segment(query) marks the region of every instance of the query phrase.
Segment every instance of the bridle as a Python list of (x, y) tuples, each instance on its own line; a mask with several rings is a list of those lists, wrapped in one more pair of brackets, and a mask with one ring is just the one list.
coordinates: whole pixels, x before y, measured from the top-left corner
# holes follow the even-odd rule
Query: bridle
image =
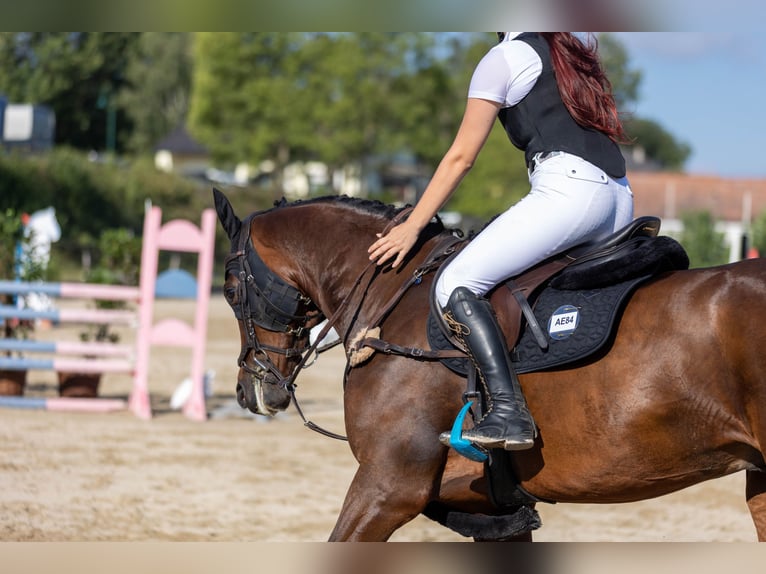
[[(311, 365), (321, 351), (332, 347), (335, 343), (319, 347), (339, 316), (339, 311), (330, 319), (312, 344), (308, 344), (310, 330), (323, 320), (324, 316), (310, 298), (275, 274), (262, 260), (250, 241), (249, 231), (252, 215), (243, 222), (237, 247), (225, 260), (226, 274), (232, 273), (238, 277), (237, 302), (233, 307), (236, 318), (243, 324), (244, 340), (237, 362), (239, 367), (257, 378), (263, 384), (275, 384), (290, 393), (293, 404), (307, 427), (326, 436), (340, 440), (348, 440), (345, 436), (326, 430), (306, 418), (297, 399), (295, 380), (302, 369)], [(262, 343), (258, 338), (255, 331), (256, 326), (272, 332), (281, 332), (290, 336), (289, 347), (282, 348)], [(267, 352), (283, 355), (288, 358), (300, 358), (299, 362), (286, 378), (270, 358)], [(247, 362), (248, 353), (252, 356), (253, 366)], [(274, 378), (273, 382), (266, 379), (269, 374)]]
[[(249, 237), (250, 217), (243, 224), (237, 249), (225, 259), (226, 273), (232, 273), (238, 277), (237, 302), (233, 307), (236, 318), (244, 325), (244, 341), (237, 361), (240, 368), (264, 381), (267, 374), (272, 374), (278, 386), (290, 392), (294, 392), (295, 369), (288, 377), (284, 376), (269, 357), (267, 352), (283, 355), (287, 358), (302, 358), (312, 348), (308, 343), (309, 329), (325, 318), (310, 298), (275, 274), (263, 261), (253, 247)], [(256, 335), (255, 326), (274, 332), (284, 333), (290, 337), (290, 346), (283, 348), (262, 343)], [(247, 355), (252, 352), (253, 365), (247, 362)], [(305, 367), (308, 360), (302, 360), (300, 364)]]
[[(374, 262), (370, 262), (357, 278), (349, 293), (326, 323), (313, 344), (308, 344), (310, 329), (321, 322), (325, 317), (310, 297), (286, 282), (271, 270), (262, 260), (250, 241), (250, 226), (254, 213), (243, 221), (236, 250), (229, 254), (225, 260), (226, 275), (230, 273), (238, 277), (236, 305), (232, 305), (236, 318), (244, 325), (244, 341), (237, 361), (240, 368), (258, 378), (262, 383), (275, 384), (289, 392), (299, 414), (307, 427), (324, 435), (346, 441), (347, 437), (326, 430), (306, 419), (297, 400), (295, 380), (301, 370), (313, 363), (310, 359), (333, 345), (320, 346), (323, 340), (351, 301), (353, 293), (362, 283), (365, 276), (371, 271), (368, 282), (376, 275)], [(291, 336), (291, 347), (281, 348), (264, 344), (258, 340), (254, 326), (273, 332), (280, 332)], [(267, 352), (283, 355), (288, 358), (300, 357), (298, 364), (286, 378), (270, 358)], [(388, 225), (383, 234), (409, 214), (411, 207), (400, 212)], [(248, 363), (247, 356), (251, 353), (254, 366)], [(269, 373), (275, 378), (273, 382), (266, 379)]]

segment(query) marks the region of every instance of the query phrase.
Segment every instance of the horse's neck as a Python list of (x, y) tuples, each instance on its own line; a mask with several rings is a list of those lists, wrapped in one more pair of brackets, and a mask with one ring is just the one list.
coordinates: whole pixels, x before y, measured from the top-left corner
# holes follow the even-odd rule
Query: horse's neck
[[(279, 252), (279, 264), (283, 265), (282, 275), (286, 279), (296, 282), (299, 288), (310, 297), (328, 317), (344, 304), (348, 298), (354, 299), (358, 290), (364, 289), (365, 285), (354, 286), (359, 279), (362, 284), (374, 270), (374, 265), (369, 261), (367, 249), (376, 236), (386, 225), (385, 221), (371, 214), (357, 213), (350, 217), (348, 211), (338, 207), (318, 205), (308, 217), (275, 218), (267, 227), (253, 230), (253, 237), (269, 237), (268, 242), (272, 249)], [(274, 269), (279, 275), (280, 269)]]

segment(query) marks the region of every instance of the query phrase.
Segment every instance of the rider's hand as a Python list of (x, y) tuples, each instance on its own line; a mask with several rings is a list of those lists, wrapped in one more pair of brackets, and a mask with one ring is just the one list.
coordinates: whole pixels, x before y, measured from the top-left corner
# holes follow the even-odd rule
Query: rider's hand
[(418, 238), (419, 232), (418, 228), (406, 221), (394, 227), (385, 235), (377, 234), (378, 238), (368, 249), (369, 259), (380, 265), (393, 258), (392, 268), (396, 268), (402, 261), (415, 244)]

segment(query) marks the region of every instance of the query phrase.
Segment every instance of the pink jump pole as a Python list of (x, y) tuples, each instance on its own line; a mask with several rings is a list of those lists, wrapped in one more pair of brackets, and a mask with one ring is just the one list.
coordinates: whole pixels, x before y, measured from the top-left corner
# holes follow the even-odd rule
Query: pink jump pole
[(152, 207), (145, 212), (139, 286), (140, 295), (138, 316), (139, 324), (136, 335), (136, 356), (133, 388), (129, 398), (129, 408), (133, 414), (142, 419), (148, 420), (152, 417), (148, 388), (148, 380), (149, 358), (153, 320), (154, 295), (158, 262), (158, 236), (161, 219), (161, 210), (157, 207)]
[(204, 385), (205, 357), (209, 303), (210, 298), (213, 268), (214, 243), (216, 219), (215, 211), (207, 208), (202, 215), (198, 251), (197, 282), (197, 302), (195, 312), (191, 367), (192, 391), (188, 400), (183, 404), (182, 411), (186, 417), (198, 421), (203, 421), (207, 419)]

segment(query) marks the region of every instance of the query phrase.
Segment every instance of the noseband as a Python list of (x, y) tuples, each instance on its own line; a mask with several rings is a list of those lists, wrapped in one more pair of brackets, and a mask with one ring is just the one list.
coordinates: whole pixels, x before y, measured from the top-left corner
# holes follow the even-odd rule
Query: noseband
[[(285, 378), (268, 356), (267, 351), (291, 358), (302, 357), (301, 366), (306, 363), (304, 355), (310, 348), (308, 344), (308, 321), (319, 322), (323, 317), (310, 298), (283, 280), (269, 269), (253, 247), (249, 237), (250, 217), (243, 224), (237, 249), (225, 259), (226, 273), (234, 273), (239, 279), (237, 290), (238, 305), (233, 306), (236, 318), (243, 323), (245, 338), (238, 360), (239, 367), (264, 381), (267, 374), (271, 373), (276, 379), (276, 384), (290, 392), (294, 390), (295, 371)], [(255, 330), (256, 325), (268, 331), (284, 333), (291, 336), (293, 345), (304, 339), (306, 345), (281, 348), (263, 344), (258, 340)], [(247, 354), (252, 351), (254, 367), (247, 363)]]

